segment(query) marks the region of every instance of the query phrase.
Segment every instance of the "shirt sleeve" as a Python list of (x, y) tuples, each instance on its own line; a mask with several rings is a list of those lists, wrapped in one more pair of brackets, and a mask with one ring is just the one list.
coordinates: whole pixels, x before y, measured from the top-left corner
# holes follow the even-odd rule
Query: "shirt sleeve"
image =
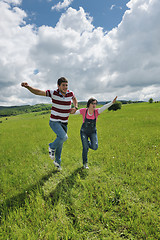
[(113, 102), (109, 102), (111, 103), (108, 103), (104, 105), (100, 108), (98, 110), (99, 115), (100, 114), (105, 110), (109, 108), (109, 107), (113, 105)]
[(46, 90), (46, 95), (47, 97), (51, 97), (51, 93), (50, 90)]
[(76, 98), (75, 97), (75, 94), (72, 92), (72, 99)]
[(73, 114), (75, 115), (79, 115), (80, 114), (80, 110), (78, 110)]
[(99, 109), (98, 107), (95, 111), (96, 115), (96, 117), (97, 119), (99, 114), (100, 116)]

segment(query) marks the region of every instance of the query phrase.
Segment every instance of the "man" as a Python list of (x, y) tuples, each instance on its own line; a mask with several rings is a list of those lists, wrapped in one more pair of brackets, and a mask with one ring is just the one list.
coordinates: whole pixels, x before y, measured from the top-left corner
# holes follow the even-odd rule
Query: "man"
[(43, 91), (32, 87), (27, 84), (29, 83), (23, 82), (21, 86), (26, 88), (31, 92), (36, 95), (45, 96), (50, 97), (52, 100), (52, 106), (49, 124), (51, 128), (57, 136), (54, 142), (50, 143), (49, 144), (49, 155), (51, 159), (56, 161), (53, 162), (57, 169), (61, 170), (61, 155), (63, 144), (67, 139), (68, 138), (67, 134), (67, 130), (68, 118), (71, 111), (71, 106), (72, 100), (76, 110), (78, 109), (78, 103), (76, 97), (75, 97), (73, 92), (68, 90), (68, 81), (66, 78), (62, 77), (58, 79), (57, 83), (58, 89), (56, 90), (51, 90)]

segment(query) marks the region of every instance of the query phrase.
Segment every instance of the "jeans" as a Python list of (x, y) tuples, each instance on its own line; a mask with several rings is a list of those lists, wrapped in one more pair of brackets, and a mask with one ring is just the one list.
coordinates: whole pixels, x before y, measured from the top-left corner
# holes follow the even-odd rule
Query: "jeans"
[(67, 133), (67, 125), (62, 123), (63, 122), (53, 121), (50, 120), (49, 124), (54, 133), (58, 136), (57, 137), (54, 142), (50, 143), (49, 142), (49, 147), (54, 150), (55, 150), (55, 160), (60, 166), (61, 162), (61, 155), (63, 144), (67, 139), (68, 138)]
[[(83, 149), (82, 154), (83, 164), (86, 164), (88, 161), (87, 157), (89, 148), (93, 150), (97, 150), (98, 146), (98, 144), (97, 131), (95, 131), (92, 133), (88, 134), (87, 132), (83, 131), (80, 132), (81, 136), (82, 143)], [(88, 140), (90, 137), (90, 141)]]

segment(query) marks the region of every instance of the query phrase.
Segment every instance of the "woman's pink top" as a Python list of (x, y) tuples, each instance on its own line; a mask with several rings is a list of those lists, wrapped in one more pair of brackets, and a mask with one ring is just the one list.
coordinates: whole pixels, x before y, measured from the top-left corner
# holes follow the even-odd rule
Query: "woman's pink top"
[[(96, 115), (96, 121), (98, 117), (98, 115), (101, 115), (98, 113), (98, 109), (96, 107), (95, 111), (95, 115), (94, 116), (94, 111), (92, 115), (89, 115), (87, 111), (87, 113), (86, 118), (89, 119), (94, 119)], [(83, 109), (79, 109), (79, 111), (83, 118), (83, 122), (84, 124), (85, 116), (87, 108), (81, 108)]]

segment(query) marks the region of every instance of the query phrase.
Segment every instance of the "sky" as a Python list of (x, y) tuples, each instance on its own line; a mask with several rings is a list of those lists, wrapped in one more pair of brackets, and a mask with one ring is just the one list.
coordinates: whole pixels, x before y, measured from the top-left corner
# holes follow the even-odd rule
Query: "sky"
[(67, 78), (69, 82), (69, 89), (72, 90), (79, 101), (86, 101), (91, 97), (95, 97), (99, 101), (110, 101), (117, 95), (119, 100), (148, 101), (151, 97), (155, 101), (160, 100), (160, 0), (154, 0), (60, 0), (0, 0), (0, 106), (10, 106), (29, 105), (41, 103), (51, 103), (50, 99), (32, 94), (26, 89), (21, 87), (21, 82), (26, 82), (33, 87), (43, 90), (53, 89), (57, 89), (57, 79), (63, 76)]

